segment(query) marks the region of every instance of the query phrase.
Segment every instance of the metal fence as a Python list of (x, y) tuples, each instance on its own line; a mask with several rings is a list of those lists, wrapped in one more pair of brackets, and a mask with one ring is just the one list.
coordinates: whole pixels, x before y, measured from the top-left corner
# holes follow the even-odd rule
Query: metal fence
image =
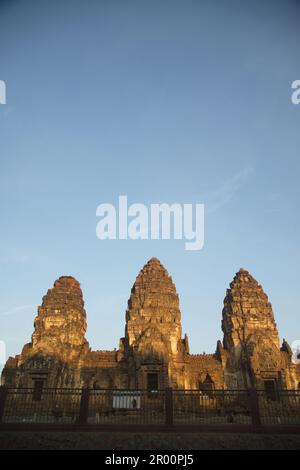
[(38, 395), (34, 389), (0, 387), (0, 421), (2, 427), (8, 424), (45, 424), (89, 426), (105, 425), (148, 425), (184, 426), (188, 425), (209, 426), (219, 425), (226, 427), (238, 426), (283, 425), (300, 426), (300, 392), (295, 390), (280, 390), (271, 398), (262, 390), (216, 390), (205, 393), (198, 390), (177, 390), (169, 388), (155, 391), (141, 390), (89, 389), (54, 389), (44, 388)]
[(156, 391), (150, 392), (143, 390), (91, 390), (89, 393), (89, 401), (87, 419), (87, 423), (92, 424), (164, 424), (165, 420), (165, 391)]
[(35, 397), (35, 389), (25, 388), (20, 388), (12, 389), (3, 389), (2, 397), (5, 401), (2, 407), (2, 422), (5, 423), (73, 423), (78, 422), (82, 393), (82, 389), (44, 389), (40, 397)]
[(273, 398), (268, 398), (264, 392), (260, 390), (257, 392), (260, 420), (261, 424), (268, 425), (300, 425), (300, 391), (290, 390), (275, 391)]
[(173, 419), (175, 424), (201, 424), (205, 425), (222, 424), (252, 424), (252, 398), (247, 390), (218, 390), (205, 394), (198, 391), (179, 391), (177, 390), (173, 392)]

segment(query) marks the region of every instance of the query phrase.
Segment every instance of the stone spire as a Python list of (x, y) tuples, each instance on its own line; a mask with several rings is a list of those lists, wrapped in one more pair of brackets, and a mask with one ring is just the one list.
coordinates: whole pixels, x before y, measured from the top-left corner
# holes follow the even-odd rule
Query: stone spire
[(61, 276), (54, 284), (53, 288), (48, 290), (47, 294), (43, 298), (42, 304), (38, 309), (38, 314), (35, 319), (34, 324), (34, 330), (31, 347), (33, 353), (39, 352), (45, 355), (52, 355), (67, 361), (78, 358), (80, 354), (88, 351), (89, 347), (85, 338), (86, 326), (86, 315), (82, 293), (79, 282), (74, 278), (70, 276)]
[(153, 353), (164, 356), (176, 355), (182, 349), (181, 330), (181, 316), (179, 308), (179, 299), (173, 282), (167, 271), (157, 258), (151, 258), (139, 273), (133, 286), (128, 304), (128, 309), (126, 313), (126, 325), (125, 338), (127, 347), (131, 348), (141, 353)]
[(242, 268), (236, 274), (227, 291), (224, 301), (224, 305), (222, 317), (222, 329), (224, 333), (224, 347), (227, 349), (234, 347), (251, 336), (252, 340), (262, 336), (267, 337), (279, 350), (279, 338), (271, 304), (262, 288), (249, 272)]

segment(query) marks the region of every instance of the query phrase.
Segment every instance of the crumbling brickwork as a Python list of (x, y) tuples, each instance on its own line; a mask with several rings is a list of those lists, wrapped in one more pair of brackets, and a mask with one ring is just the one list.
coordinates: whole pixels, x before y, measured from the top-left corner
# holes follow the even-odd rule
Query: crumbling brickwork
[(226, 358), (224, 363), (225, 367), (225, 380), (227, 384), (234, 388), (263, 385), (263, 381), (273, 381), (277, 387), (296, 388), (297, 384), (295, 366), (291, 360), (292, 354), (289, 346), (285, 340), (281, 348), (277, 327), (275, 322), (271, 304), (261, 286), (245, 269), (240, 269), (231, 283), (225, 298), (222, 319), (222, 327), (224, 334), (223, 344), (224, 348), (221, 352)]
[(139, 273), (131, 291), (126, 314), (125, 336), (119, 340), (119, 348), (113, 351), (92, 351), (85, 337), (86, 329), (86, 316), (81, 288), (77, 280), (69, 276), (60, 277), (44, 297), (34, 322), (34, 330), (31, 342), (25, 345), (21, 354), (13, 358), (9, 358), (3, 371), (3, 384), (12, 387), (33, 387), (37, 382), (47, 387), (81, 387), (130, 389), (163, 388), (170, 386), (181, 389), (199, 389), (208, 394), (212, 389), (242, 389), (252, 386), (261, 387), (273, 385), (282, 388), (299, 388), (300, 368), (293, 364), (291, 349), (285, 340), (280, 348), (278, 333), (271, 305), (262, 288), (248, 272), (242, 269), (236, 275), (225, 295), (222, 319), (223, 343), (218, 341), (215, 354), (190, 355), (187, 335), (182, 337), (179, 299), (173, 280), (157, 258), (152, 258)]

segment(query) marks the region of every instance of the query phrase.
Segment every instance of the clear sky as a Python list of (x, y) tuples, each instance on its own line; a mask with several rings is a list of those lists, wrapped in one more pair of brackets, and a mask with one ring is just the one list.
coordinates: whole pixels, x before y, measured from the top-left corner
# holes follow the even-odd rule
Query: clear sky
[[(5, 81), (7, 89), (6, 105), (0, 105), (0, 188), (1, 220), (0, 243), (0, 340), (5, 341), (8, 355), (16, 355), (31, 337), (34, 317), (44, 295), (59, 275), (73, 275), (81, 282), (88, 318), (87, 338), (93, 349), (113, 349), (124, 334), (126, 307), (132, 285), (139, 270), (153, 256), (158, 257), (172, 276), (180, 297), (183, 331), (188, 333), (192, 353), (214, 352), (217, 340), (222, 339), (221, 314), (226, 289), (240, 267), (248, 269), (263, 286), (272, 303), (281, 338), (285, 337), (290, 343), (300, 338), (299, 317), (300, 296), (299, 281), (300, 252), (299, 197), (299, 145), (300, 107), (291, 103), (291, 83), (300, 77), (300, 2), (295, 0), (219, 1), (143, 1), (11, 0), (0, 2), (0, 79)], [(116, 203), (121, 194), (127, 195), (129, 203), (205, 203), (205, 247), (199, 252), (184, 251), (184, 241), (101, 241), (96, 238), (96, 207), (103, 202)]]

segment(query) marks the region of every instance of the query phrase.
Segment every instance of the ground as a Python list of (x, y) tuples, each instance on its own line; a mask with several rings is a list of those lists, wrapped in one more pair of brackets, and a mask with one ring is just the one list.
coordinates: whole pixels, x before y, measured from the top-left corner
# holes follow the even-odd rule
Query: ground
[(204, 450), (241, 449), (243, 450), (250, 449), (300, 449), (300, 435), (294, 434), (251, 434), (225, 433), (155, 433), (87, 432), (0, 432), (0, 449), (48, 449), (52, 450), (61, 449), (75, 449), (134, 450), (146, 449), (153, 450), (193, 450), (197, 449)]

